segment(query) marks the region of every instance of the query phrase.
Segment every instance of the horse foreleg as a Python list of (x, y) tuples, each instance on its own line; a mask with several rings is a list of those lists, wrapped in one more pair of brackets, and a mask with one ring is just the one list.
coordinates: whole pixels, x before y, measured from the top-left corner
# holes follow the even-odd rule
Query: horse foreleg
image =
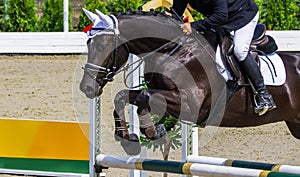
[(166, 135), (166, 131), (165, 126), (161, 124), (156, 126), (153, 124), (150, 112), (153, 113), (157, 114), (162, 117), (166, 114), (169, 114), (169, 111), (176, 114), (180, 109), (180, 105), (177, 103), (180, 103), (180, 99), (179, 92), (177, 91), (155, 90), (156, 89), (148, 89), (140, 92), (140, 94), (135, 98), (134, 103), (134, 104), (138, 106), (137, 112), (139, 117), (140, 129), (141, 132), (148, 138), (153, 140), (160, 139), (160, 138), (165, 136)]
[(115, 109), (113, 113), (115, 124), (115, 138), (116, 140), (121, 142), (121, 144), (125, 151), (128, 155), (136, 155), (140, 153), (140, 148), (139, 139), (137, 135), (135, 134), (130, 134), (127, 127), (126, 123), (126, 119), (124, 109), (127, 103), (133, 102), (134, 98), (138, 95), (139, 91), (133, 90), (134, 91), (128, 90), (120, 90), (116, 95), (114, 101)]
[(116, 95), (114, 101), (115, 110), (114, 110), (113, 114), (115, 122), (115, 131), (116, 139), (119, 140), (119, 138), (126, 139), (124, 140), (129, 140), (130, 138), (128, 129), (126, 123), (126, 119), (124, 109), (127, 103), (133, 102), (134, 98), (139, 94), (139, 91), (137, 90), (132, 91), (130, 90), (120, 90)]
[[(140, 128), (141, 133), (143, 133), (149, 139), (153, 140), (157, 140), (163, 137), (167, 134), (165, 126), (162, 124), (154, 125), (153, 121), (152, 120), (151, 115), (149, 111), (149, 109), (145, 108), (138, 114), (139, 118)], [(164, 141), (160, 142), (157, 143), (164, 143)]]
[(151, 138), (155, 136), (156, 134), (155, 126), (154, 125), (151, 117), (150, 112), (148, 108), (145, 108), (140, 111), (138, 111), (138, 114), (140, 126), (140, 131), (149, 138)]

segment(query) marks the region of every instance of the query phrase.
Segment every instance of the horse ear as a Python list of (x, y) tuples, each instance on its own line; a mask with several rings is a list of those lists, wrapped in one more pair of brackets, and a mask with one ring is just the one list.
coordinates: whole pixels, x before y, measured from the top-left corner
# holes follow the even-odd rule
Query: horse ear
[(99, 17), (95, 14), (89, 11), (84, 8), (81, 9), (85, 12), (85, 13), (88, 18), (95, 24), (96, 20), (97, 21), (99, 22), (100, 21)]
[(111, 18), (107, 15), (104, 14), (100, 11), (96, 9), (95, 10), (98, 16), (101, 20), (106, 28), (107, 27), (113, 26), (113, 22)]

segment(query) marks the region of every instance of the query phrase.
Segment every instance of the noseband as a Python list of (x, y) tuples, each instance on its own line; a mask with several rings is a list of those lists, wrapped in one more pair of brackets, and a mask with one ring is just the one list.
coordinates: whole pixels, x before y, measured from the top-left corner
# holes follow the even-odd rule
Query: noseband
[[(81, 68), (90, 76), (88, 77), (90, 77), (94, 80), (100, 85), (101, 85), (103, 81), (113, 81), (113, 77), (115, 74), (115, 72), (113, 72), (108, 68), (100, 66), (90, 63), (86, 63), (84, 67)], [(102, 79), (97, 79), (97, 75), (93, 74), (92, 71), (99, 73), (102, 73), (106, 75), (106, 77)]]

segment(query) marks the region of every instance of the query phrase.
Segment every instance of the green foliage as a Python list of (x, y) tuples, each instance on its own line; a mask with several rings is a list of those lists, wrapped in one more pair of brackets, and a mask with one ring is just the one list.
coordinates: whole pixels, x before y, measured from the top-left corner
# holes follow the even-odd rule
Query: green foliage
[(174, 128), (178, 122), (178, 119), (176, 119), (172, 116), (168, 116), (168, 117), (161, 118), (157, 116), (152, 116), (153, 122), (157, 124), (164, 124), (165, 127), (167, 131), (171, 131), (173, 127)]
[(300, 27), (299, 16), (299, 0), (283, 0), (285, 1), (279, 0), (255, 0), (259, 7), (260, 13), (260, 22), (266, 24), (267, 28), (270, 30), (292, 30), (299, 29)]
[(3, 30), (7, 31), (8, 32), (31, 32), (36, 30), (37, 26), (36, 5), (36, 0), (7, 0), (8, 4), (6, 7), (7, 7), (7, 11), (5, 15), (7, 15), (7, 17), (2, 15), (2, 19), (7, 18), (4, 25), (3, 26)]
[[(45, 0), (43, 5), (42, 10), (43, 14), (39, 22), (39, 25), (40, 31), (45, 32), (56, 32), (63, 31), (64, 29), (64, 13), (63, 0)], [(72, 26), (72, 19), (71, 15), (72, 13), (72, 9), (69, 2), (69, 29), (70, 31), (73, 29)]]
[(3, 29), (4, 23), (4, 1), (2, 0), (0, 0), (0, 31), (4, 30)]
[(202, 14), (195, 10), (194, 9), (191, 13), (191, 14), (193, 17), (194, 21), (203, 20), (204, 18), (204, 16)]
[[(300, 0), (283, 0), (285, 1), (279, 0), (254, 0), (258, 6), (259, 8), (260, 17), (259, 22), (262, 23), (266, 24), (268, 29), (271, 30), (299, 30), (300, 28)], [(195, 10), (191, 13), (195, 21), (200, 20), (204, 18), (204, 16)]]
[(124, 12), (125, 12), (129, 9), (134, 10), (132, 11), (138, 10), (139, 5), (140, 6), (142, 6), (143, 3), (142, 0), (107, 0), (108, 5), (107, 8), (111, 13)]
[(267, 17), (266, 9), (267, 11), (267, 5), (265, 4), (265, 0), (254, 0), (257, 5), (259, 9), (259, 21), (260, 23), (264, 23), (265, 24)]
[(299, 17), (300, 13), (300, 0), (296, 0), (294, 1), (296, 5), (298, 7), (298, 11), (297, 14)]
[[(171, 116), (169, 116), (166, 120), (165, 124), (163, 124), (167, 127), (165, 128), (168, 129), (168, 125), (172, 125), (167, 123), (169, 121), (173, 123), (175, 122), (177, 123), (167, 131), (168, 135), (168, 138), (170, 142), (171, 146), (172, 149), (175, 150), (182, 146), (181, 139), (181, 128), (180, 124), (176, 119)], [(149, 140), (146, 138), (142, 136), (140, 138), (141, 146), (145, 146), (148, 149), (152, 149), (154, 153), (157, 149), (158, 150), (162, 152), (164, 151), (164, 147), (162, 146), (165, 144), (159, 144), (155, 141)], [(156, 115), (152, 115), (153, 121), (158, 120), (158, 118)], [(161, 121), (156, 122), (157, 123)], [(174, 120), (171, 120), (172, 119)]]
[[(300, 0), (295, 0), (295, 2), (297, 9), (296, 16), (299, 23), (300, 23)], [(300, 28), (299, 27), (299, 29), (300, 29)]]
[[(106, 3), (101, 1), (102, 0), (96, 0), (98, 1), (92, 0), (85, 0), (84, 3), (84, 8), (94, 13), (95, 13), (95, 9), (97, 9), (103, 13), (106, 14), (108, 13), (108, 10), (106, 8)], [(82, 30), (90, 24), (92, 23), (88, 18), (83, 11), (80, 12), (78, 28), (80, 31)]]

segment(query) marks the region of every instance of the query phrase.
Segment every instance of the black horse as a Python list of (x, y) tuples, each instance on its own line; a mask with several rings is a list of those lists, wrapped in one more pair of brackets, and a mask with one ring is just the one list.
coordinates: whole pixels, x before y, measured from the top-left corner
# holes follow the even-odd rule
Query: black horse
[[(132, 142), (139, 143), (135, 135), (130, 135), (127, 130), (124, 110), (125, 104), (132, 104), (138, 107), (137, 111), (140, 121), (140, 129), (149, 139), (158, 139), (166, 134), (162, 125), (156, 126), (152, 123), (150, 112), (157, 113), (162, 116), (171, 115), (183, 121), (195, 123), (199, 125), (210, 125), (226, 127), (245, 127), (262, 125), (274, 122), (285, 121), (293, 136), (300, 140), (300, 55), (285, 53), (278, 53), (283, 60), (286, 70), (287, 81), (281, 86), (273, 87), (269, 86), (268, 90), (273, 96), (278, 108), (267, 113), (260, 117), (253, 113), (253, 97), (250, 88), (244, 87), (237, 90), (228, 101), (226, 84), (223, 77), (219, 74), (215, 60), (214, 48), (217, 44), (216, 35), (210, 32), (205, 33), (207, 40), (201, 35), (195, 32), (191, 35), (185, 35), (180, 28), (178, 21), (166, 16), (162, 13), (152, 11), (147, 13), (142, 11), (120, 14), (116, 17), (105, 15), (98, 11), (96, 15), (86, 11), (87, 14), (96, 26), (90, 32), (90, 38), (88, 42), (88, 61), (84, 67), (85, 71), (80, 86), (81, 91), (85, 93), (88, 98), (93, 98), (100, 95), (106, 83), (113, 80), (113, 76), (123, 70), (130, 53), (138, 55), (145, 64), (144, 77), (147, 86), (146, 90), (122, 90), (117, 94), (114, 102), (115, 134), (124, 147)], [(138, 154), (139, 150), (128, 148), (124, 148), (128, 154)]]

